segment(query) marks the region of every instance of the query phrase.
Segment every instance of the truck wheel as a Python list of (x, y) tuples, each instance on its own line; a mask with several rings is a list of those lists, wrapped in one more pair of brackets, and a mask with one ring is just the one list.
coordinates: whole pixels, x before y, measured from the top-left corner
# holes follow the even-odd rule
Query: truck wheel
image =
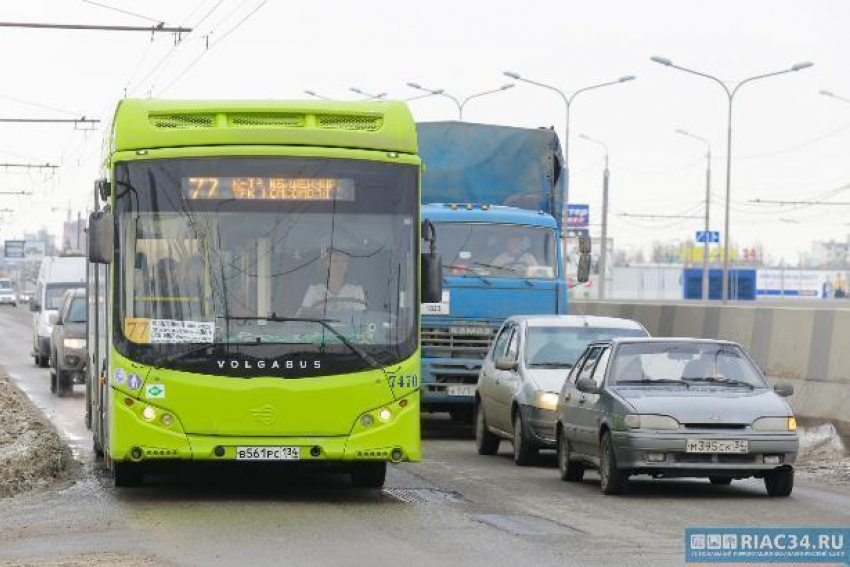
[(49, 356), (42, 356), (38, 355), (37, 357), (36, 355), (36, 363), (39, 367), (43, 368), (47, 368), (49, 365)]
[(623, 493), (626, 489), (628, 481), (628, 476), (624, 472), (617, 468), (616, 457), (614, 450), (612, 438), (610, 433), (606, 432), (603, 437), (601, 444), (599, 473), (600, 479), (600, 487), (603, 493), (609, 495), (619, 494)]
[(55, 373), (57, 392), (59, 397), (70, 397), (73, 393), (73, 385), (71, 382), (71, 377), (69, 373), (58, 368)]
[(574, 461), (570, 461), (571, 448), (570, 443), (562, 427), (559, 432), (557, 448), (557, 456), (560, 476), (563, 481), (577, 482), (581, 482), (583, 478), (585, 470), (583, 463)]
[(363, 463), (355, 463), (351, 473), (351, 478), (354, 486), (362, 488), (380, 488), (384, 486), (387, 468), (387, 462), (367, 462)]
[(768, 473), (764, 478), (765, 485), (767, 492), (770, 497), (787, 497), (792, 493), (794, 482), (794, 469), (790, 467), (786, 467)]
[(532, 464), (538, 456), (538, 447), (534, 445), (533, 441), (529, 439), (528, 434), (525, 429), (521, 414), (518, 410), (514, 418), (513, 450), (514, 461), (517, 466), (526, 466)]
[(143, 469), (141, 463), (129, 462), (120, 462), (112, 461), (111, 466), (111, 470), (113, 485), (118, 488), (131, 487), (137, 487), (143, 485)]
[(501, 439), (492, 433), (487, 428), (483, 408), (480, 402), (475, 406), (475, 439), (477, 452), (481, 455), (495, 455), (498, 451)]

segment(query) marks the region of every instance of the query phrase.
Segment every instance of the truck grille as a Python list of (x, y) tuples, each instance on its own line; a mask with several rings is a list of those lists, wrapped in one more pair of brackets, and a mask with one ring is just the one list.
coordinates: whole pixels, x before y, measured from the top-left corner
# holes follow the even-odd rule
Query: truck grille
[(424, 357), (431, 358), (448, 358), (483, 359), (486, 355), (497, 331), (496, 327), (481, 325), (454, 325), (450, 326), (426, 327), (421, 328), (421, 341)]

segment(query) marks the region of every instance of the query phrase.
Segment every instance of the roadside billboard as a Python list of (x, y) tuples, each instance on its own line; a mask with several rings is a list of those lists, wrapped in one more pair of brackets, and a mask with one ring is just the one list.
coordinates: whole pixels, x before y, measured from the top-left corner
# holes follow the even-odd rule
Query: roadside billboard
[(4, 256), (7, 258), (25, 258), (25, 241), (19, 240), (15, 240), (13, 241), (5, 241), (4, 246)]
[(759, 269), (757, 273), (757, 297), (762, 298), (778, 298), (821, 299), (847, 298), (850, 293), (848, 282), (848, 272), (840, 271), (832, 271), (785, 269)]

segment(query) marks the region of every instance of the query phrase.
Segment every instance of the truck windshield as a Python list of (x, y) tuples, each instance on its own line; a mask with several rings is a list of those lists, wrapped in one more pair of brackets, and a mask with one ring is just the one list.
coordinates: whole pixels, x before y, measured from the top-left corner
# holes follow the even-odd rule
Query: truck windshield
[[(209, 366), (210, 352), (224, 353), (229, 363), (238, 358), (240, 369), (253, 368), (251, 361), (293, 360), (309, 355), (311, 372), (321, 366), (323, 374), (362, 369), (369, 359), (385, 365), (403, 360), (415, 351), (417, 339), (415, 236), (418, 225), (416, 170), (412, 167), (344, 160), (232, 158), (211, 160), (194, 159), (133, 162), (116, 167), (117, 199), (122, 282), (116, 345), (130, 355), (176, 367), (221, 374), (222, 366)], [(216, 349), (197, 348), (207, 343)]]
[(556, 277), (556, 248), (554, 231), (550, 229), (527, 226), (481, 223), (451, 223), (441, 222), (436, 224), (438, 245), (443, 261), (443, 274), (455, 276), (490, 276), (508, 278), (543, 278), (550, 279)]
[(46, 299), (44, 309), (51, 310), (57, 310), (59, 309), (62, 297), (67, 290), (76, 288), (80, 286), (80, 283), (59, 283), (57, 284), (48, 284), (46, 287)]

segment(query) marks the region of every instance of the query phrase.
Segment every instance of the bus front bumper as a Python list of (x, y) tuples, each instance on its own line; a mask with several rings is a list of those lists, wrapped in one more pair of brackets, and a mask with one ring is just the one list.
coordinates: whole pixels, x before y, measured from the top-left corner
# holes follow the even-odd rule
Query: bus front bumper
[[(147, 401), (130, 398), (123, 393), (113, 390), (113, 417), (110, 430), (109, 457), (115, 461), (133, 461), (138, 462), (164, 460), (237, 461), (237, 448), (298, 447), (298, 461), (360, 461), (413, 462), (421, 460), (418, 392), (403, 398), (407, 402), (402, 408), (398, 402), (393, 404), (394, 412), (390, 419), (382, 420), (376, 409), (365, 412), (355, 421), (349, 434), (332, 436), (241, 436), (192, 434), (183, 431), (177, 414), (166, 408), (159, 407)], [(372, 415), (371, 425), (365, 426), (362, 417), (367, 414)], [(165, 414), (172, 416), (167, 426), (163, 420)], [(150, 409), (145, 416), (146, 407)]]

